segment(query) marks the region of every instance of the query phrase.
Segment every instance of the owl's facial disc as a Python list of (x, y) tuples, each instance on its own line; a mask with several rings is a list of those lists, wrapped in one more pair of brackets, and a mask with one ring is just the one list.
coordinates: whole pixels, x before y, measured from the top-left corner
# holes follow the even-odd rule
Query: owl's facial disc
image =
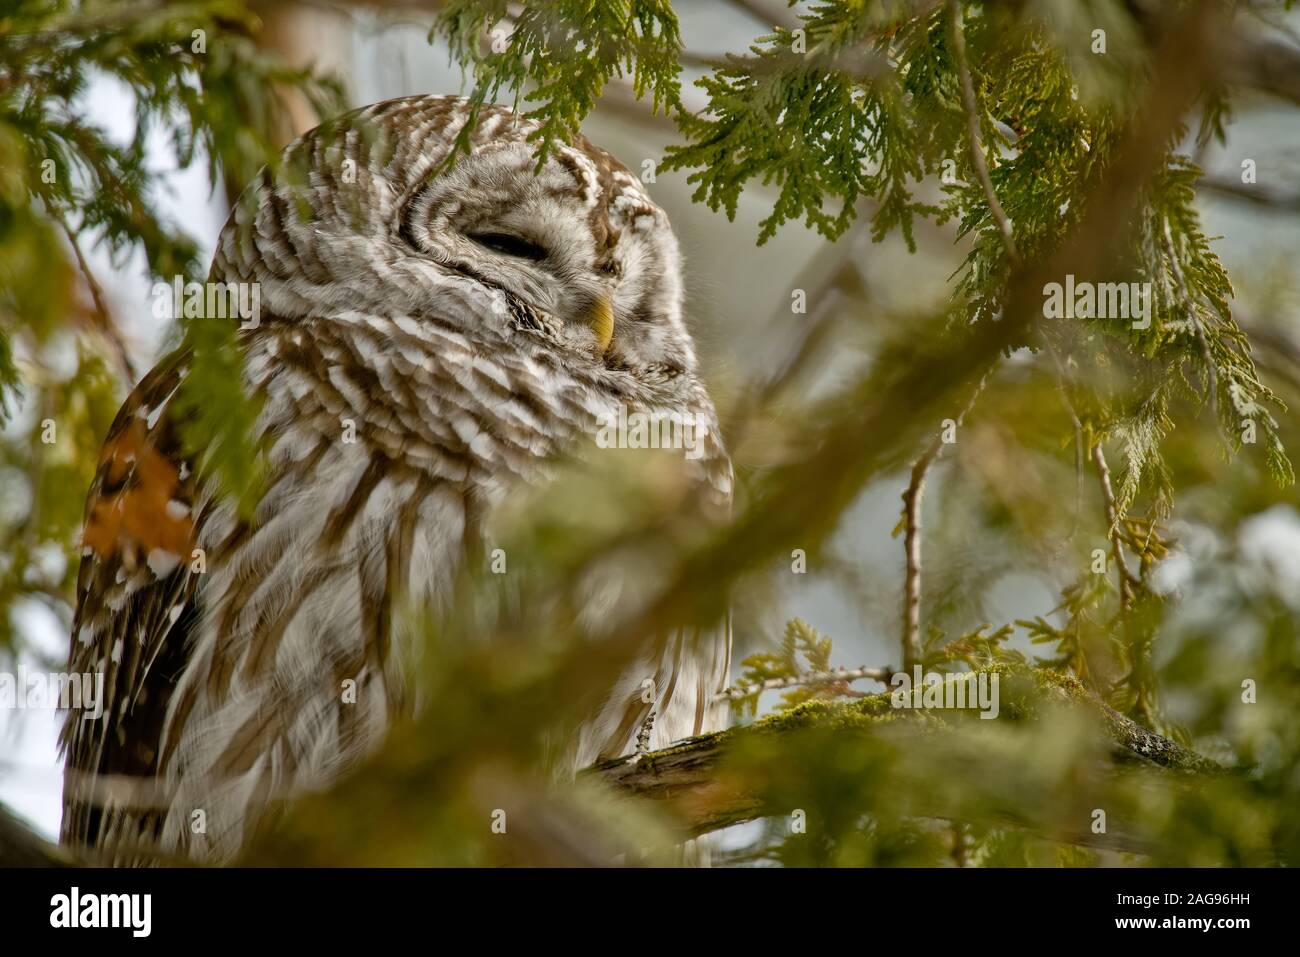
[[(578, 328), (574, 332), (581, 339), (583, 330), (590, 330), (593, 354), (602, 358), (607, 353), (615, 332), (615, 319), (612, 293), (600, 292), (585, 305), (577, 310), (575, 317)], [(546, 248), (522, 235), (508, 232), (485, 231), (466, 233), (468, 238), (491, 253), (499, 256), (538, 263), (544, 273), (547, 263), (552, 262), (552, 255)], [(508, 265), (498, 263), (497, 274), (507, 274), (511, 271)], [(528, 303), (524, 304), (534, 309), (540, 308)], [(588, 283), (576, 283), (585, 288)], [(512, 290), (506, 289), (507, 294), (513, 295)], [(607, 273), (611, 271), (606, 267), (603, 272)]]
[(442, 266), (506, 294), (509, 321), (521, 332), (541, 334), (566, 349), (611, 369), (632, 371), (655, 369), (668, 376), (694, 365), (694, 357), (680, 317), (681, 294), (676, 244), (666, 220), (641, 189), (639, 181), (609, 155), (586, 143), (558, 148), (539, 170), (534, 144), (507, 140), (481, 145), (451, 168), (424, 182), (406, 205), (400, 230), (407, 243)]

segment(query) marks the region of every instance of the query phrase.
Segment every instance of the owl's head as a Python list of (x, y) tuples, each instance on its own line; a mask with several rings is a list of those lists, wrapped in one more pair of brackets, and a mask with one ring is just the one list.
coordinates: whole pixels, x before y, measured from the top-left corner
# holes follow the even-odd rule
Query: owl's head
[(539, 166), (537, 144), (528, 139), (538, 126), (499, 106), (484, 106), (465, 153), (446, 163), (470, 113), (463, 98), (420, 96), (378, 103), (314, 130), (289, 147), (278, 174), (267, 173), (244, 194), (223, 234), (213, 270), (216, 279), (260, 282), (263, 307), (279, 320), (295, 320), (337, 309), (417, 316), (454, 295), (468, 306), (454, 311), (486, 335), (533, 336), (562, 352), (571, 363), (659, 382), (695, 370), (694, 350), (683, 320), (679, 249), (665, 213), (650, 200), (637, 177), (607, 152), (579, 136), (572, 145), (558, 145)]

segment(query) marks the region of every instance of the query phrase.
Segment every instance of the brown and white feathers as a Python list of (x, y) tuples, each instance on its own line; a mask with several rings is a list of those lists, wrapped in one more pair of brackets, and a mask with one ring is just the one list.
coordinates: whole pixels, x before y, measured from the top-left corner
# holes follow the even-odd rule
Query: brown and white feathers
[[(695, 474), (716, 503), (729, 502), (732, 476), (683, 318), (680, 256), (668, 221), (627, 168), (586, 140), (559, 147), (538, 170), (531, 123), (500, 107), (485, 107), (466, 156), (447, 169), (444, 162), (468, 115), (464, 99), (429, 96), (385, 101), (318, 128), (287, 148), (278, 177), (266, 172), (242, 196), (221, 235), (210, 279), (259, 285), (261, 321), (241, 335), (246, 362), (241, 387), (263, 401), (258, 427), (269, 451), (269, 490), (247, 523), (186, 458), (169, 409), (190, 360), (183, 351), (166, 358), (132, 392), (109, 433), (89, 497), (69, 670), (105, 674), (105, 715), (97, 722), (70, 713), (61, 738), (67, 755), (62, 839), (124, 862), (160, 854), (220, 862), (234, 858), (272, 799), (328, 783), (373, 748), (406, 699), (391, 627), (394, 595), (408, 595), (445, 611), (456, 569), (492, 507), (515, 482), (539, 482), (546, 460), (583, 439), (619, 408), (697, 415), (709, 424)], [(651, 661), (621, 679), (573, 745), (578, 764), (631, 750), (645, 710), (639, 692), (648, 667), (658, 693), (652, 747), (716, 726), (722, 716), (714, 697), (727, 683), (729, 634), (674, 635), (648, 651)], [(139, 808), (115, 786), (143, 782), (158, 799)], [(342, 708), (338, 690), (344, 677), (357, 681), (358, 704)]]

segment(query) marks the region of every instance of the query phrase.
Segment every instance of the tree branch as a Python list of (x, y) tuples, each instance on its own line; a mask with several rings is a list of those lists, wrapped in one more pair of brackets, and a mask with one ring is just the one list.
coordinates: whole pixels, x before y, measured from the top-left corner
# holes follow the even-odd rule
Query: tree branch
[(1199, 189), (1220, 195), (1228, 198), (1247, 202), (1267, 212), (1289, 215), (1300, 213), (1300, 193), (1285, 194), (1266, 189), (1260, 189), (1257, 185), (1240, 183), (1228, 178), (1202, 177), (1197, 184)]
[(1294, 104), (1300, 104), (1300, 50), (1290, 44), (1267, 38), (1252, 36), (1238, 30), (1235, 43), (1229, 46), (1230, 55), (1225, 72), (1228, 82), (1249, 87)]
[[(900, 752), (933, 750), (943, 734), (909, 719), (879, 720), (875, 730), (862, 717), (879, 713), (880, 695), (868, 699), (836, 703), (813, 710), (798, 709), (771, 717), (750, 726), (691, 738), (657, 752), (625, 756), (598, 764), (585, 772), (622, 791), (660, 804), (678, 819), (684, 831), (697, 836), (768, 815), (790, 813), (787, 805), (774, 805), (766, 795), (768, 776), (729, 773), (727, 762), (757, 740), (771, 741), (808, 729), (825, 729), (860, 739), (867, 749), (873, 739), (888, 739)], [(1222, 775), (1225, 768), (1169, 739), (1148, 730), (1108, 706), (1069, 679), (1034, 671), (1047, 695), (1059, 701), (1081, 704), (1090, 712), (1111, 746), (1113, 762), (1106, 776), (1117, 777), (1122, 767), (1141, 768), (1170, 776), (1159, 779), (1170, 786), (1185, 787), (1199, 775)], [(1148, 854), (1153, 848), (1150, 837), (1141, 833), (1141, 824), (1109, 829), (1109, 833), (1095, 834), (1087, 827), (1062, 826), (1058, 821), (1032, 818), (999, 790), (1006, 785), (989, 767), (945, 767), (945, 774), (962, 781), (964, 790), (989, 804), (995, 825), (1022, 826), (1053, 840)], [(916, 781), (891, 779), (891, 787), (915, 785), (914, 790), (898, 797), (918, 814), (961, 822), (965, 811)], [(810, 795), (818, 782), (808, 783)]]
[[(1216, 68), (1223, 80), (1231, 85), (1248, 87), (1295, 104), (1300, 104), (1300, 50), (1295, 45), (1262, 35), (1241, 25), (1239, 20), (1223, 24), (1224, 42)], [(1153, 46), (1166, 37), (1174, 22), (1168, 15), (1169, 4), (1161, 0), (1128, 0), (1128, 9)]]

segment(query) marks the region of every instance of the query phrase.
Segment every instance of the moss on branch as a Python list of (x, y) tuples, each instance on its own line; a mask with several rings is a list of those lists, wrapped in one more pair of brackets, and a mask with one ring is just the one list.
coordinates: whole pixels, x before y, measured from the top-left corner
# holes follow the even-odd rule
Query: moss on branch
[[(664, 804), (691, 834), (701, 834), (766, 815), (785, 812), (792, 791), (787, 780), (776, 790), (781, 796), (774, 806), (768, 772), (784, 760), (796, 768), (803, 733), (831, 734), (872, 754), (905, 752), (920, 755), (932, 750), (936, 757), (928, 772), (977, 779), (984, 768), (991, 779), (1006, 770), (1000, 752), (985, 765), (968, 741), (954, 749), (952, 741), (983, 730), (981, 724), (1042, 734), (1051, 718), (1065, 713), (1100, 737), (1099, 762), (1084, 748), (1075, 767), (1101, 771), (1100, 780), (1122, 776), (1125, 771), (1144, 770), (1172, 788), (1184, 787), (1191, 776), (1222, 775), (1227, 769), (1174, 741), (1146, 729), (1108, 707), (1072, 676), (1022, 665), (999, 663), (963, 676), (997, 675), (1000, 697), (998, 720), (982, 722), (969, 711), (895, 707), (888, 692), (851, 700), (815, 700), (767, 716), (751, 724), (685, 740), (651, 754), (626, 756), (598, 764), (587, 770), (618, 789)], [(1052, 838), (1140, 852), (1147, 849), (1147, 840), (1134, 833), (1089, 834), (1087, 828), (1063, 830), (1054, 823), (1026, 818), (999, 804), (1000, 796), (977, 780), (970, 794), (977, 799), (991, 795), (991, 823), (1044, 829)], [(969, 812), (964, 800), (946, 807), (947, 798), (922, 785), (911, 764), (897, 782), (899, 788), (919, 785), (911, 803), (928, 815), (963, 820)], [(824, 782), (808, 780), (809, 792)]]

